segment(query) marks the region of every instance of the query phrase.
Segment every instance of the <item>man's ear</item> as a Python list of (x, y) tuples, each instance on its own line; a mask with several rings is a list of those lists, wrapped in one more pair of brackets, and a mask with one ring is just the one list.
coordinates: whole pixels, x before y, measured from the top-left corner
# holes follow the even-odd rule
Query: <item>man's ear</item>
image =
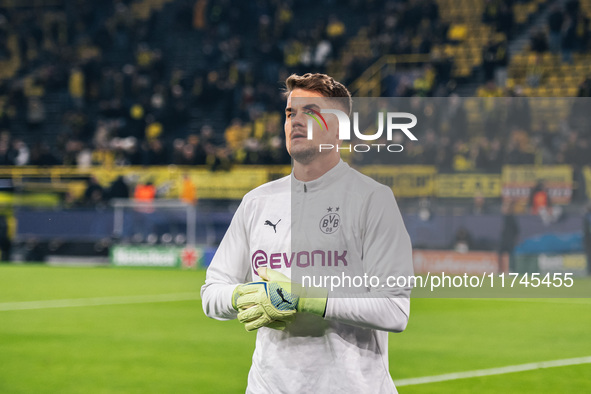
[(343, 140), (339, 139), (340, 135), (338, 127), (337, 128), (335, 137), (337, 145), (340, 146), (342, 145), (343, 141)]
[[(336, 131), (335, 129), (335, 136), (334, 134), (335, 139), (338, 141), (339, 145), (341, 141), (342, 142), (339, 138), (339, 128), (337, 127)], [(338, 122), (337, 123), (338, 125)]]

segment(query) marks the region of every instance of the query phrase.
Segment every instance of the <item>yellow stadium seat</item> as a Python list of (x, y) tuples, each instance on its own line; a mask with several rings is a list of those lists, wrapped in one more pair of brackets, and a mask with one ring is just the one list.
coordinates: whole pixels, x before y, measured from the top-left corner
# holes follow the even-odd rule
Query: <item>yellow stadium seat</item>
[(468, 34), (468, 30), (466, 25), (464, 24), (452, 24), (449, 29), (448, 32), (448, 36), (449, 40), (462, 41), (466, 38)]
[(567, 95), (566, 93), (565, 97), (577, 97), (578, 93), (578, 87), (569, 87), (567, 90)]
[(527, 63), (530, 64), (535, 64), (537, 60), (537, 55), (532, 53), (530, 53), (527, 58)]
[(526, 64), (527, 62), (527, 55), (522, 53), (520, 53), (513, 56), (512, 63), (515, 64)]
[(515, 22), (518, 24), (524, 24), (527, 20), (528, 15), (525, 9), (520, 7), (516, 7), (519, 5), (516, 5), (514, 14)]
[(540, 96), (543, 97), (552, 97), (553, 95), (552, 90), (553, 89), (547, 86), (544, 86), (540, 88)]
[(564, 85), (569, 86), (577, 85), (579, 80), (576, 76), (572, 75), (569, 74), (569, 75), (564, 76)]
[(534, 90), (530, 87), (524, 87), (523, 90), (524, 95), (532, 98)]
[[(551, 88), (550, 89), (551, 97), (562, 97), (563, 95), (563, 91), (562, 87), (556, 86)], [(552, 103), (553, 107), (555, 104), (556, 103)]]
[(556, 75), (552, 74), (547, 77), (547, 84), (554, 86), (559, 84), (559, 77)]

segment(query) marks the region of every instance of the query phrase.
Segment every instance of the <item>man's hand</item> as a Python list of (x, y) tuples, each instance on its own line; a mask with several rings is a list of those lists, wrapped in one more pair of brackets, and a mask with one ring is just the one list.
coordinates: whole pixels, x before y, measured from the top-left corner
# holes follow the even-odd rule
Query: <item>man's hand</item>
[[(291, 288), (290, 279), (283, 275), (277, 272), (275, 278), (281, 280), (273, 282), (269, 281), (269, 277), (261, 272), (260, 275), (264, 282), (252, 282), (237, 286), (233, 294), (233, 305), (235, 309), (239, 311), (238, 320), (245, 325), (246, 331), (252, 331), (264, 326), (271, 328), (282, 330), (286, 327), (287, 323), (293, 320), (293, 316), (296, 312), (297, 305), (299, 300), (297, 295), (291, 293)], [(263, 267), (262, 272), (266, 271)]]
[(264, 326), (281, 330), (285, 328), (287, 324), (292, 321), (296, 312), (309, 312), (323, 317), (326, 308), (327, 296), (326, 290), (317, 288), (309, 289), (295, 283), (291, 283), (290, 279), (284, 275), (274, 270), (261, 267), (258, 273), (264, 282), (252, 282), (237, 286), (233, 294), (233, 307), (239, 311), (238, 320), (245, 325), (246, 331), (252, 331)]

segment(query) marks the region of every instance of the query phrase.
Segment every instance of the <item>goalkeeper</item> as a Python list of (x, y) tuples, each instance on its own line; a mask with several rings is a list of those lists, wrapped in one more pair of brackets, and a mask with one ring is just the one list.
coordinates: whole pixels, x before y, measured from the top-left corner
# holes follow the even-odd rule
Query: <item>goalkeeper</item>
[(397, 393), (388, 366), (388, 332), (400, 332), (406, 328), (410, 309), (410, 288), (346, 289), (328, 291), (321, 287), (305, 287), (300, 275), (320, 270), (331, 275), (374, 276), (381, 278), (413, 275), (410, 240), (391, 189), (355, 171), (342, 161), (337, 149), (320, 150), (319, 146), (339, 146), (339, 122), (335, 115), (323, 113), (322, 122), (311, 122), (313, 134), (308, 138), (307, 129), (308, 119), (337, 104), (342, 112), (351, 113), (351, 95), (344, 86), (325, 74), (291, 75), (286, 81), (287, 99), (285, 129), (286, 147), (293, 160), (293, 170), (291, 175), (258, 187), (245, 195), (208, 269), (205, 283), (201, 291), (203, 308), (207, 316), (220, 320), (238, 319), (248, 331), (257, 330), (256, 345), (248, 378), (247, 393)]

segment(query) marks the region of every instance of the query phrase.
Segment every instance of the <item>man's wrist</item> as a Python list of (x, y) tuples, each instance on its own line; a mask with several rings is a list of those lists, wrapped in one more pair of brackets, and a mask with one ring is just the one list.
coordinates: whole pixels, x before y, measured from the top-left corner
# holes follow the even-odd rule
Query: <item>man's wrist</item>
[(239, 296), (240, 296), (239, 289), (241, 285), (237, 285), (236, 287), (235, 285), (233, 292), (232, 291), (231, 302), (232, 306), (237, 312), (238, 310), (238, 308), (236, 303)]
[(299, 300), (298, 307), (298, 312), (305, 312), (324, 317), (328, 298), (328, 293), (327, 289), (321, 288), (313, 288), (302, 288), (302, 293)]

